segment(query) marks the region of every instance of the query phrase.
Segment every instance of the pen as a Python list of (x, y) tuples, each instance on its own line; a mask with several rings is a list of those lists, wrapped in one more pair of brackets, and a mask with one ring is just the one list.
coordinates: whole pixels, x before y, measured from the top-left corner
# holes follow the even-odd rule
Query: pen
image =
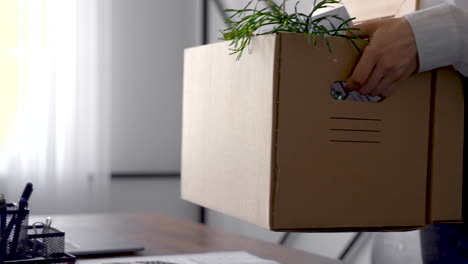
[(26, 202), (28, 202), (30, 197), (33, 190), (33, 184), (31, 183), (27, 183), (23, 192), (21, 198), (24, 198)]
[(19, 206), (16, 218), (15, 219), (15, 228), (13, 238), (10, 249), (10, 253), (9, 255), (10, 259), (14, 259), (16, 254), (16, 250), (18, 243), (21, 228), (23, 219), (25, 215), (25, 208), (27, 207), (28, 203), (26, 199), (25, 198), (21, 198), (19, 202)]

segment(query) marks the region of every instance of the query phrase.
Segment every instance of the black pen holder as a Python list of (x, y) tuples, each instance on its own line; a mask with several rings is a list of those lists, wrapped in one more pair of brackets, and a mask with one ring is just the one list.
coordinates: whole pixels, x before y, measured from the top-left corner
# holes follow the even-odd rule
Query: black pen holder
[(65, 253), (65, 233), (53, 227), (45, 228), (42, 224), (27, 227), (27, 234), (26, 239), (22, 240), (18, 247), (18, 249), (15, 260), (8, 260), (3, 263), (5, 264), (74, 264), (77, 258), (72, 255)]
[(22, 259), (18, 260), (6, 261), (2, 264), (75, 264), (77, 258), (72, 255), (65, 253), (56, 253), (58, 254), (52, 254), (50, 257), (46, 258), (42, 258)]
[(2, 264), (74, 264), (76, 261), (76, 257), (72, 255), (65, 253), (65, 233), (53, 227), (44, 228), (44, 225), (36, 225), (32, 226), (28, 226), (26, 232), (26, 238), (19, 243), (17, 253), (14, 260), (7, 260)]
[(65, 233), (59, 230), (52, 227), (48, 228), (44, 228), (44, 225), (38, 226), (30, 226), (28, 229), (28, 239), (23, 242), (22, 246), (23, 258), (51, 257), (55, 254), (62, 253), (65, 251)]
[[(13, 229), (8, 238), (5, 253), (0, 252), (0, 264), (73, 264), (76, 262), (76, 258), (72, 255), (65, 253), (65, 233), (53, 227), (44, 228), (44, 224), (28, 226), (28, 220), (29, 210), (25, 210), (24, 213), (19, 230), (18, 243), (16, 247), (15, 254), (11, 254), (16, 226)], [(6, 226), (8, 226), (11, 221), (15, 221), (18, 211), (14, 205), (9, 204), (7, 208)], [(2, 262), (2, 254), (3, 256), (3, 263)]]
[[(28, 232), (27, 234), (28, 226), (28, 220), (29, 210), (24, 210), (23, 218), (19, 226), (19, 230), (18, 243), (17, 250), (19, 249), (21, 244), (28, 239)], [(12, 221), (16, 221), (16, 217), (18, 216), (18, 212), (17, 207), (12, 204), (8, 204), (6, 214), (6, 225), (1, 227), (5, 230), (9, 226)], [(6, 254), (6, 256), (10, 256), (13, 244), (14, 238), (16, 232), (17, 226), (15, 223), (8, 237), (6, 244), (6, 252), (0, 252), (1, 255)], [(10, 258), (6, 257), (7, 261)]]

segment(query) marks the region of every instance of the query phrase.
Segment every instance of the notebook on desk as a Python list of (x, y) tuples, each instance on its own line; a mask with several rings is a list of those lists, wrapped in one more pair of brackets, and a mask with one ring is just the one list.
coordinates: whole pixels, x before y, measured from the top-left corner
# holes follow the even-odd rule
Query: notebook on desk
[(79, 260), (76, 264), (281, 264), (275, 261), (260, 258), (243, 251), (235, 251), (231, 252), (218, 252), (195, 254), (172, 255), (168, 256), (137, 257), (113, 258), (89, 260)]
[(84, 225), (73, 223), (67, 224), (61, 223), (59, 228), (66, 231), (65, 240), (65, 250), (66, 252), (76, 256), (103, 255), (109, 254), (132, 253), (144, 250), (143, 246), (127, 238), (121, 236), (117, 233), (110, 230), (97, 229), (93, 226)]
[(69, 253), (76, 256), (86, 256), (99, 255), (116, 254), (135, 253), (144, 250), (144, 247), (134, 242), (126, 240), (120, 239), (114, 239), (110, 237), (100, 237), (91, 239), (87, 239), (84, 237), (73, 237), (69, 239), (67, 238), (65, 242), (65, 252)]

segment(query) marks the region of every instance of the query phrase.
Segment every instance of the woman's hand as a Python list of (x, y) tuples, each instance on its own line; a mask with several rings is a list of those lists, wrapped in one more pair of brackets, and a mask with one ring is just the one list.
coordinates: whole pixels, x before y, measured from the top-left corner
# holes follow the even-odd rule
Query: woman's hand
[(360, 94), (365, 95), (388, 97), (394, 92), (397, 82), (405, 79), (418, 70), (418, 57), (416, 44), (411, 27), (404, 16), (399, 18), (389, 18), (358, 24), (355, 26), (367, 32), (355, 32), (356, 35), (365, 38), (370, 38), (369, 44), (364, 50), (362, 56), (358, 62), (351, 76), (346, 83), (346, 89), (350, 91), (357, 90)]

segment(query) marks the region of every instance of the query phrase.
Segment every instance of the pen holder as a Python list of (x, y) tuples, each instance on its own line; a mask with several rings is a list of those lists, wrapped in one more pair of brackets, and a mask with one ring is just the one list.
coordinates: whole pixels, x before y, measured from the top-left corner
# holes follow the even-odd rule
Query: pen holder
[[(29, 210), (26, 209), (24, 212), (24, 216), (21, 222), (18, 239), (17, 251), (20, 250), (22, 243), (28, 239), (28, 233), (27, 235), (28, 225), (28, 220)], [(5, 227), (1, 227), (4, 229), (13, 221), (15, 220), (17, 215), (18, 215), (18, 211), (16, 207), (12, 204), (8, 204), (7, 207), (6, 218), (6, 222)], [(14, 225), (12, 231), (11, 231), (7, 240), (6, 247), (6, 251), (7, 257), (10, 253), (12, 248), (14, 237), (15, 232), (16, 234), (16, 225)]]
[(43, 225), (38, 225), (34, 226), (28, 226), (28, 232), (27, 239), (23, 241), (22, 248), (23, 258), (32, 258), (43, 257), (47, 258), (59, 253), (64, 253), (65, 249), (65, 233), (57, 229), (52, 227), (45, 229)]
[(75, 264), (76, 260), (76, 257), (66, 253), (56, 253), (58, 254), (53, 254), (48, 258), (43, 258), (41, 257), (37, 258), (25, 259), (9, 261), (5, 261), (3, 264)]
[(44, 225), (40, 225), (26, 226), (26, 238), (19, 243), (16, 258), (15, 260), (7, 260), (2, 264), (74, 264), (77, 258), (72, 255), (65, 253), (65, 233), (53, 227), (44, 229)]

